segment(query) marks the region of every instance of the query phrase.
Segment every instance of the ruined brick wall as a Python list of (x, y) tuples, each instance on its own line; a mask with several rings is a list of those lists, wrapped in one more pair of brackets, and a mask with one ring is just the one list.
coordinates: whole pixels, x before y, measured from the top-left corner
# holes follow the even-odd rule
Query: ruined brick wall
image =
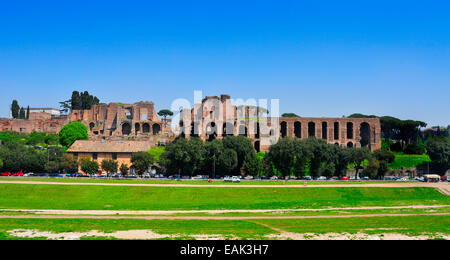
[(345, 147), (366, 147), (372, 150), (376, 150), (381, 149), (381, 126), (379, 118), (344, 118), (280, 118), (280, 137), (294, 137), (304, 139), (313, 136), (319, 139), (323, 139), (332, 144), (336, 144)]
[(177, 131), (181, 132), (181, 135), (187, 138), (193, 137), (199, 137), (203, 140), (220, 139), (228, 135), (238, 136), (239, 135), (249, 137), (252, 141), (256, 150), (266, 152), (270, 146), (278, 141), (280, 137), (288, 137), (304, 139), (313, 136), (319, 139), (324, 139), (330, 144), (335, 144), (344, 147), (367, 147), (373, 151), (381, 148), (381, 132), (380, 119), (374, 118), (267, 118), (264, 113), (260, 112), (255, 107), (238, 107), (231, 105), (230, 95), (223, 95), (221, 96), (209, 96), (202, 100), (202, 104), (195, 104), (192, 110), (186, 109), (181, 112), (180, 123)]
[(30, 114), (30, 120), (18, 119), (0, 119), (0, 131), (14, 131), (22, 133), (43, 132), (51, 134), (56, 134), (60, 131), (63, 126), (69, 122), (67, 118), (52, 118), (48, 119), (48, 117), (42, 117), (42, 114), (38, 117), (32, 118), (31, 113)]
[(70, 121), (80, 121), (88, 127), (90, 137), (95, 139), (100, 136), (104, 140), (111, 137), (124, 137), (124, 138), (140, 136), (152, 136), (171, 137), (170, 125), (165, 125), (158, 117), (153, 102), (142, 101), (134, 104), (112, 103), (105, 105), (94, 105), (90, 110), (76, 111), (72, 111), (70, 115)]

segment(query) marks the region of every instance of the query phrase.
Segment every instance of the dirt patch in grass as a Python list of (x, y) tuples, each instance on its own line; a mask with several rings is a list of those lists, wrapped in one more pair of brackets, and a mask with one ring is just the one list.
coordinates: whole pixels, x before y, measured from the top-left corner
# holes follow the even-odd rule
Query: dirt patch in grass
[(24, 238), (42, 238), (52, 240), (79, 240), (82, 238), (90, 237), (109, 238), (128, 240), (147, 240), (170, 239), (184, 238), (187, 237), (192, 238), (196, 240), (223, 240), (226, 238), (222, 235), (209, 234), (207, 235), (204, 234), (200, 235), (185, 235), (179, 234), (173, 235), (156, 233), (151, 230), (140, 230), (118, 231), (111, 233), (106, 233), (97, 231), (81, 232), (70, 232), (60, 233), (44, 231), (34, 230), (27, 230), (17, 229), (15, 230), (7, 231), (8, 235), (13, 237)]

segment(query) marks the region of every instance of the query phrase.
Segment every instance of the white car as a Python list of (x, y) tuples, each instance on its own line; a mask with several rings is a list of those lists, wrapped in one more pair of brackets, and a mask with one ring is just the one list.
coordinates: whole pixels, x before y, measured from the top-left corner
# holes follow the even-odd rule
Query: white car
[(316, 179), (319, 181), (325, 181), (328, 179), (324, 176), (320, 176), (320, 177)]
[(233, 183), (237, 183), (241, 182), (240, 178), (236, 176), (233, 176), (231, 179)]

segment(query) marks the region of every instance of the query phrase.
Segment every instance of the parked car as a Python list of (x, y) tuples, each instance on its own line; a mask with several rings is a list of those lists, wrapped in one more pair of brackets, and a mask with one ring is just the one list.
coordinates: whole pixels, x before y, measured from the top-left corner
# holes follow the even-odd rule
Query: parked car
[(0, 176), (11, 176), (11, 173), (9, 172), (3, 172), (5, 173), (1, 173)]
[(198, 176), (193, 177), (190, 179), (195, 180), (201, 180), (206, 179), (202, 176), (198, 175)]
[(17, 172), (12, 175), (14, 176), (19, 176), (23, 177), (25, 175), (21, 172)]
[(349, 179), (348, 177), (342, 177), (341, 180), (346, 181), (350, 180)]
[(238, 183), (241, 182), (240, 178), (236, 176), (233, 176), (232, 179), (233, 184), (234, 183)]
[(277, 176), (273, 176), (269, 179), (272, 180), (278, 180), (278, 177)]
[(442, 176), (441, 179), (442, 182), (448, 181), (448, 177), (446, 176)]
[(316, 179), (319, 181), (324, 181), (328, 179), (324, 176), (321, 176)]

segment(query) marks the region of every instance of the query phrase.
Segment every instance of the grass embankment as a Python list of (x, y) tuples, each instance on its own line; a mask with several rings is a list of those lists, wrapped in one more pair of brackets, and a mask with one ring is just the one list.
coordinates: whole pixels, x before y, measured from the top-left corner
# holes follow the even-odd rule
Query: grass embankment
[(435, 189), (431, 188), (336, 188), (329, 187), (321, 188), (221, 188), (158, 187), (101, 186), (32, 185), (28, 184), (0, 184), (0, 208), (19, 209), (57, 209), (80, 210), (200, 210), (241, 209), (276, 209), (345, 207), (382, 206), (440, 205), (450, 205), (450, 196), (445, 196)]
[(431, 160), (429, 156), (425, 154), (423, 155), (408, 155), (401, 153), (396, 153), (395, 156), (395, 160), (393, 163), (389, 164), (389, 169), (395, 170), (399, 170), (404, 168), (408, 169), (409, 168), (416, 167), (423, 164), (424, 163), (431, 162)]
[[(383, 217), (330, 219), (270, 220), (245, 221), (219, 220), (193, 220), (189, 221), (169, 220), (109, 220), (87, 219), (0, 219), (0, 240), (19, 238), (9, 236), (8, 231), (19, 229), (25, 230), (49, 231), (54, 233), (71, 232), (88, 232), (94, 230), (107, 233), (118, 231), (141, 230), (150, 230), (159, 234), (178, 235), (185, 239), (195, 235), (221, 235), (225, 238), (254, 239), (266, 239), (268, 235), (280, 234), (269, 227), (291, 232), (303, 234), (346, 233), (353, 234), (360, 233), (381, 235), (387, 233), (405, 234), (411, 236), (416, 236), (425, 234), (438, 236), (450, 234), (450, 218), (446, 216), (408, 216), (406, 217)], [(84, 239), (97, 239), (94, 237), (87, 237)]]

